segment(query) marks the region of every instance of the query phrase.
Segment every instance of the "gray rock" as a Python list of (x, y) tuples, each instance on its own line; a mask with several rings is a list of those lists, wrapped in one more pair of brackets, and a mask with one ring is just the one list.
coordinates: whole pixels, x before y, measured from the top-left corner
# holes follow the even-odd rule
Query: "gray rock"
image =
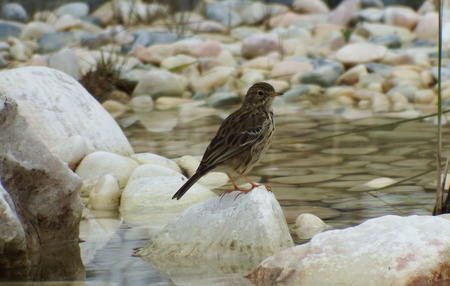
[(363, 8), (372, 7), (383, 8), (384, 6), (383, 1), (381, 0), (361, 0), (361, 5)]
[(9, 62), (10, 56), (8, 52), (0, 52), (0, 68), (4, 68), (8, 66)]
[(235, 10), (231, 8), (231, 4), (223, 2), (213, 2), (207, 4), (205, 13), (207, 18), (217, 21), (228, 27), (233, 27), (237, 26), (242, 23), (242, 19), (240, 15)]
[(141, 29), (134, 32), (135, 38), (135, 40), (133, 44), (134, 46), (138, 45), (147, 46), (154, 44), (163, 44), (172, 43), (179, 39), (179, 35), (178, 34), (174, 32), (164, 31), (154, 31), (143, 29)]
[(298, 85), (293, 85), (288, 91), (284, 92), (284, 93), (281, 98), (282, 98), (287, 102), (295, 101), (301, 98), (309, 96), (316, 96), (320, 94), (321, 90), (320, 86), (314, 85), (300, 84), (296, 84)]
[(358, 11), (355, 16), (357, 20), (361, 21), (372, 22), (381, 22), (383, 18), (384, 14), (384, 11), (380, 9), (374, 8), (368, 8)]
[(56, 8), (55, 12), (57, 16), (70, 15), (74, 17), (79, 18), (85, 17), (88, 15), (89, 11), (89, 7), (86, 3), (82, 2), (75, 2), (67, 4), (60, 6), (57, 10)]
[(390, 72), (392, 68), (392, 66), (384, 64), (372, 62), (370, 63), (368, 63), (364, 64), (369, 72), (371, 73), (375, 73), (386, 74)]
[(55, 32), (53, 33), (48, 33), (43, 35), (39, 37), (37, 41), (38, 43), (38, 52), (44, 54), (54, 52), (64, 47), (71, 43), (75, 43), (76, 41), (75, 35), (71, 32)]
[(20, 34), (22, 29), (19, 25), (7, 22), (0, 22), (0, 41), (4, 41), (8, 39), (8, 37), (19, 37)]
[(28, 15), (26, 11), (22, 5), (18, 3), (10, 3), (3, 5), (1, 10), (0, 17), (7, 20), (15, 21), (24, 22), (28, 21)]
[(213, 94), (206, 100), (207, 104), (213, 107), (219, 107), (229, 105), (239, 104), (241, 101), (241, 99), (237, 93), (233, 92), (218, 92)]
[(48, 58), (49, 67), (65, 72), (73, 77), (78, 80), (81, 76), (80, 72), (80, 68), (78, 64), (76, 55), (72, 50), (68, 49), (64, 49), (52, 55)]
[(375, 44), (378, 44), (386, 46), (386, 47), (395, 49), (396, 48), (400, 48), (402, 44), (401, 38), (397, 35), (393, 34), (389, 35), (373, 36), (372, 35), (369, 39), (369, 42), (371, 42)]
[(264, 4), (260, 2), (254, 2), (248, 6), (242, 11), (241, 15), (244, 24), (248, 24), (252, 25), (260, 23), (265, 19), (269, 17), (270, 15), (270, 9)]
[[(74, 245), (78, 245), (79, 224), (82, 208), (78, 193), (81, 186), (81, 180), (61, 161), (50, 152), (37, 134), (29, 127), (25, 120), (18, 112), (18, 106), (13, 100), (2, 96), (0, 100), (0, 151), (0, 179), (4, 189), (10, 197), (8, 197), (2, 189), (0, 199), (0, 207), (6, 210), (9, 215), (0, 217), (0, 243), (2, 247), (0, 251), (0, 267), (3, 269), (11, 267), (28, 266), (37, 262), (42, 263), (39, 252), (46, 248), (41, 246), (53, 245), (63, 242), (72, 241)], [(9, 227), (15, 232), (9, 233), (3, 232)], [(20, 218), (20, 226), (15, 218)], [(7, 224), (8, 221), (15, 224)]]
[(344, 66), (340, 63), (328, 60), (316, 60), (312, 62), (315, 68), (313, 71), (303, 73), (298, 76), (297, 81), (301, 83), (318, 85), (321, 86), (330, 86), (334, 84), (337, 79), (344, 71)]

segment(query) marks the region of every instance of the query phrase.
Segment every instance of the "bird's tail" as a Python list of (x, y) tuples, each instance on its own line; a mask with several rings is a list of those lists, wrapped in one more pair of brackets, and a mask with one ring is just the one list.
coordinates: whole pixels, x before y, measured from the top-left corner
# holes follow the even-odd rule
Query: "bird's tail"
[(173, 195), (172, 199), (176, 199), (179, 200), (192, 186), (195, 183), (206, 173), (197, 171), (192, 177), (188, 179), (184, 185)]

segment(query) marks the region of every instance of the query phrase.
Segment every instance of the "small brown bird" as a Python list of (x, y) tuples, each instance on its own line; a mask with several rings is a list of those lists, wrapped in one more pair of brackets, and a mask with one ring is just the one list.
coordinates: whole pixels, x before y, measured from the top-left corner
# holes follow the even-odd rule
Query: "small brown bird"
[[(213, 170), (220, 171), (225, 171), (230, 179), (235, 189), (244, 192), (248, 192), (258, 185), (245, 176), (259, 160), (261, 155), (267, 150), (271, 142), (274, 129), (272, 106), (273, 98), (282, 94), (276, 92), (270, 83), (260, 82), (255, 84), (248, 90), (241, 107), (226, 118), (222, 123), (215, 136), (210, 143), (205, 152), (198, 168), (193, 176), (173, 195), (172, 199), (179, 199), (189, 190), (192, 185), (209, 172)], [(230, 172), (234, 172), (250, 183), (252, 187), (247, 190), (240, 189), (236, 184)]]

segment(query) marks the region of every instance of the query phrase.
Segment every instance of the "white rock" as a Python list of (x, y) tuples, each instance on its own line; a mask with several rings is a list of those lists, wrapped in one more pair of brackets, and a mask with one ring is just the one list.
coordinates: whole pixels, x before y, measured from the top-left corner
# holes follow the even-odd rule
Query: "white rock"
[(141, 79), (139, 81), (133, 92), (133, 95), (149, 95), (155, 98), (162, 96), (178, 96), (182, 95), (186, 87), (187, 83), (186, 79), (183, 77), (164, 70), (153, 70), (149, 72)]
[(124, 187), (126, 184), (131, 174), (138, 165), (136, 161), (127, 157), (112, 153), (100, 151), (92, 153), (85, 157), (77, 168), (76, 173), (84, 180), (97, 180), (101, 177), (105, 175), (110, 174), (117, 178), (120, 187)]
[(48, 62), (50, 67), (61, 71), (72, 76), (73, 77), (78, 80), (81, 75), (76, 56), (74, 52), (70, 49), (62, 49), (56, 53), (49, 56)]
[(124, 114), (128, 109), (128, 106), (118, 101), (114, 100), (107, 100), (102, 103), (102, 107), (106, 109), (108, 112), (113, 118), (117, 118)]
[(36, 22), (31, 22), (26, 25), (23, 29), (21, 33), (21, 38), (25, 40), (34, 40), (38, 38), (43, 34), (56, 32), (56, 31), (55, 27), (47, 23), (41, 22)]
[(191, 205), (216, 196), (212, 191), (198, 184), (194, 184), (188, 192), (179, 200), (172, 200), (171, 198), (175, 192), (179, 189), (186, 180), (182, 174), (166, 176), (141, 177), (133, 180), (128, 183), (122, 194), (120, 206), (120, 212), (122, 216), (127, 223), (145, 224), (151, 224), (154, 226), (163, 226)]
[[(114, 120), (92, 96), (73, 78), (59, 71), (43, 67), (26, 67), (0, 72), (0, 93), (16, 100), (18, 104), (21, 115), (25, 117), (34, 132), (38, 134), (49, 149), (59, 153), (52, 153), (62, 158), (66, 157), (72, 145), (69, 141), (72, 136), (82, 136), (90, 151), (101, 150), (126, 155), (132, 154), (133, 151), (127, 139), (120, 128)], [(27, 82), (27, 85), (17, 85), (17, 82)], [(60, 147), (66, 145), (66, 149)]]
[(248, 276), (255, 285), (272, 285), (280, 283), (287, 286), (318, 285), (367, 285), (374, 286), (397, 285), (428, 285), (449, 279), (450, 275), (446, 270), (449, 262), (450, 242), (447, 238), (450, 236), (450, 221), (439, 217), (425, 216), (416, 216), (402, 217), (389, 215), (369, 220), (360, 225), (341, 230), (332, 230), (321, 233), (313, 237), (309, 243), (290, 248), (266, 259)]
[(324, 230), (329, 228), (329, 226), (323, 222), (320, 218), (312, 214), (307, 213), (301, 214), (296, 218), (295, 227), (296, 225), (295, 232), (299, 239), (309, 239), (318, 233), (322, 232)]
[(117, 179), (117, 178), (109, 174), (103, 176), (99, 179), (94, 187), (90, 193), (89, 198), (89, 203), (92, 208), (98, 210), (116, 210), (118, 207), (121, 193)]
[[(219, 172), (210, 172), (204, 176), (197, 182), (209, 188), (216, 188), (220, 187), (224, 185), (228, 182), (228, 177), (225, 173)], [(187, 155), (176, 159), (175, 161), (184, 173), (189, 177), (193, 176), (198, 167), (200, 163), (199, 159), (193, 156)]]
[(327, 5), (321, 0), (295, 0), (292, 5), (295, 10), (300, 12), (307, 13), (313, 13), (311, 14), (320, 13), (325, 13), (329, 12), (329, 9)]
[(193, 57), (181, 54), (174, 56), (165, 58), (161, 63), (160, 66), (165, 69), (172, 71), (180, 70), (184, 68), (197, 62), (197, 59)]
[(151, 153), (137, 153), (131, 156), (131, 158), (135, 160), (140, 164), (150, 164), (159, 165), (164, 167), (169, 168), (179, 173), (183, 172), (182, 171), (175, 161), (159, 155)]
[(336, 52), (336, 59), (341, 62), (345, 64), (350, 64), (354, 65), (362, 63), (370, 62), (380, 60), (382, 59), (387, 51), (387, 48), (383, 46), (362, 42), (364, 43), (355, 43), (349, 44), (343, 47)]
[(397, 182), (393, 179), (385, 177), (380, 177), (382, 178), (377, 178), (365, 183), (365, 185), (371, 188), (381, 188)]
[(129, 104), (132, 109), (137, 112), (148, 112), (152, 111), (154, 106), (154, 102), (151, 96), (145, 95), (141, 95), (139, 96), (135, 96), (130, 100)]
[(59, 154), (59, 157), (62, 161), (67, 163), (73, 171), (76, 166), (89, 152), (88, 147), (84, 138), (79, 135), (75, 135), (69, 137), (63, 145), (59, 145), (53, 146), (51, 152), (55, 154)]
[(177, 219), (165, 227), (153, 238), (149, 244), (138, 253), (142, 256), (163, 257), (173, 259), (180, 259), (192, 257), (217, 260), (226, 262), (230, 259), (235, 259), (253, 257), (263, 257), (293, 245), (283, 213), (279, 204), (272, 193), (261, 187), (235, 198), (239, 192), (228, 193), (222, 198), (217, 197), (191, 207), (187, 210)]
[(279, 40), (275, 35), (269, 34), (257, 34), (246, 38), (243, 40), (241, 54), (246, 58), (253, 58), (259, 56), (265, 55), (271, 52), (276, 51), (282, 51), (282, 47)]
[(225, 84), (230, 77), (235, 71), (234, 67), (224, 66), (217, 66), (208, 71), (195, 81), (191, 83), (195, 91), (200, 92), (208, 92), (215, 88), (219, 87)]
[(371, 102), (372, 100), (372, 111), (375, 112), (387, 112), (390, 110), (390, 106), (391, 104), (387, 96), (381, 93), (377, 93), (375, 92), (372, 97)]
[(131, 175), (128, 181), (129, 182), (143, 177), (164, 176), (178, 176), (181, 174), (180, 173), (172, 169), (163, 166), (152, 164), (143, 164), (136, 168)]
[(175, 159), (175, 161), (183, 172), (189, 177), (193, 176), (199, 165), (200, 161), (199, 159), (193, 156), (189, 155), (186, 155), (179, 158)]

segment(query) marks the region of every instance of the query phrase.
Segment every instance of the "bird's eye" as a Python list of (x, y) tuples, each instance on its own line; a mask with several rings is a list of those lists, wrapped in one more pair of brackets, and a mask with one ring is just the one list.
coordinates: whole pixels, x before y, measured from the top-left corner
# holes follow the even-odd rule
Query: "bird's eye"
[(258, 91), (258, 95), (261, 96), (263, 95), (263, 92), (262, 91)]

